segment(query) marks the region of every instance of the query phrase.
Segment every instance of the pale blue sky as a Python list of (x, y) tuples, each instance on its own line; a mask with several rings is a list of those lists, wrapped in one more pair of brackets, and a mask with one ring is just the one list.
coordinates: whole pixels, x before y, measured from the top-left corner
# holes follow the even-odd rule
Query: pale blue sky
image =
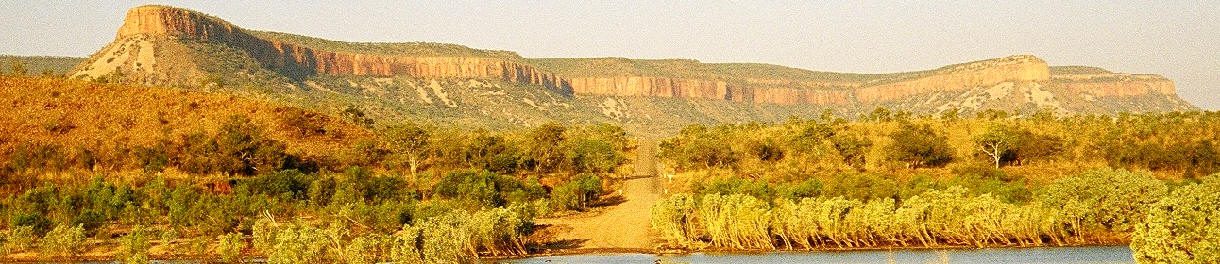
[[(796, 1), (719, 2), (715, 1), (654, 2), (530, 1), (333, 1), (163, 1), (149, 2), (184, 7), (215, 15), (246, 28), (286, 32), (345, 41), (423, 41), (453, 43), (479, 48), (515, 51), (525, 57), (577, 57), (692, 58), (707, 62), (763, 62), (823, 71), (876, 73), (926, 69), (959, 62), (1018, 54), (1034, 54), (1055, 65), (1094, 65), (1121, 72), (1160, 73), (1176, 81), (1182, 98), (1210, 110), (1220, 108), (1220, 1), (956, 1), (952, 2)], [(127, 9), (146, 3), (142, 1), (0, 1), (0, 54), (87, 56), (113, 39)]]

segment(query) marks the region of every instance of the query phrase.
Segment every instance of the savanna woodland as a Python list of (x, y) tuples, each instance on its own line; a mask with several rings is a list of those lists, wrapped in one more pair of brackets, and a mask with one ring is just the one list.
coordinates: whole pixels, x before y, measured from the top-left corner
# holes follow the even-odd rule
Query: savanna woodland
[[(131, 263), (180, 258), (229, 263), (259, 259), (271, 263), (467, 263), (490, 257), (520, 256), (541, 252), (552, 242), (538, 235), (535, 220), (589, 210), (614, 193), (616, 181), (630, 174), (642, 143), (617, 126), (545, 124), (512, 129), (488, 130), (419, 123), (373, 121), (358, 109), (342, 107), (333, 115), (224, 94), (161, 88), (13, 74), (0, 78), (0, 201), (0, 244), (6, 260), (115, 259)], [(1048, 246), (1130, 244), (1138, 262), (1216, 263), (1220, 255), (1220, 112), (1058, 116), (1051, 112), (1015, 113), (992, 110), (965, 117), (952, 111), (929, 117), (881, 108), (864, 115), (841, 117), (828, 112), (819, 118), (730, 125), (692, 125), (659, 141), (659, 157), (666, 196), (651, 207), (651, 224), (660, 250), (814, 250), (822, 249)]]

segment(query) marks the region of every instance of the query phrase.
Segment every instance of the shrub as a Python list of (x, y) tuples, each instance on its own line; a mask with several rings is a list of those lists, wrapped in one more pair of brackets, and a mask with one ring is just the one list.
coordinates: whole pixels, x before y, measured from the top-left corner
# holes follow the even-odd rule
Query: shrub
[(257, 176), (246, 181), (244, 185), (248, 186), (250, 191), (257, 193), (267, 194), (274, 197), (278, 197), (296, 199), (306, 199), (310, 186), (313, 181), (313, 177), (296, 170), (287, 170), (279, 172)]
[(1130, 246), (1136, 261), (1140, 263), (1220, 263), (1220, 191), (1220, 175), (1214, 175), (1205, 179), (1203, 183), (1182, 187), (1150, 207), (1144, 221), (1136, 225)]
[(222, 262), (229, 263), (237, 263), (242, 261), (241, 258), (242, 251), (245, 245), (243, 237), (240, 233), (229, 233), (218, 236), (217, 239), (219, 242), (216, 251)]
[(33, 227), (29, 226), (15, 226), (3, 233), (3, 243), (2, 250), (8, 254), (20, 252), (28, 250), (32, 247), (37, 236), (34, 231)]
[(555, 187), (552, 192), (551, 197), (553, 202), (552, 205), (562, 207), (561, 209), (579, 210), (589, 206), (590, 203), (596, 200), (603, 191), (601, 178), (592, 174), (581, 174), (568, 182)]
[(29, 212), (15, 215), (10, 222), (10, 226), (15, 227), (30, 227), (34, 234), (39, 235), (43, 235), (51, 229), (52, 222), (41, 213), (35, 212)]
[(434, 186), (435, 192), (442, 197), (468, 203), (468, 205), (494, 207), (507, 205), (509, 194), (519, 190), (529, 193), (539, 193), (541, 186), (523, 184), (520, 180), (510, 176), (504, 176), (486, 171), (463, 171), (448, 174)]
[(120, 239), (121, 249), (118, 257), (124, 261), (124, 263), (142, 264), (149, 263), (150, 259), (149, 258), (148, 251), (150, 248), (148, 233), (143, 226), (137, 225), (126, 235)]
[(1099, 169), (1057, 180), (1042, 190), (1040, 201), (1053, 208), (1061, 208), (1062, 217), (1068, 219), (1070, 230), (1078, 235), (1099, 229), (1114, 232), (1131, 232), (1134, 226), (1142, 221), (1148, 207), (1166, 195), (1167, 186), (1147, 173), (1140, 173), (1123, 170)]
[(64, 225), (59, 225), (46, 234), (46, 235), (40, 242), (40, 249), (43, 254), (50, 256), (70, 256), (75, 255), (80, 251), (85, 238), (84, 228), (79, 225), (72, 227)]

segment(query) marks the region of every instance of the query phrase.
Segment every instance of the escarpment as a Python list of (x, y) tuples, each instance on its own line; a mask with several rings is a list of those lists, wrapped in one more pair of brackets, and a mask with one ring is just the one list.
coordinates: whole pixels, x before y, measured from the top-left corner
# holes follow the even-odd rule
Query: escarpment
[[(275, 34), (247, 31), (220, 19), (189, 10), (160, 6), (142, 6), (130, 10), (116, 38), (120, 40), (138, 37), (161, 37), (179, 40), (190, 40), (224, 44), (245, 52), (265, 67), (292, 78), (298, 78), (318, 74), (367, 76), (383, 76), (404, 75), (423, 77), (494, 78), (516, 83), (539, 85), (560, 92), (569, 93), (570, 89), (565, 82), (552, 74), (542, 72), (527, 64), (521, 63), (516, 56), (469, 55), (444, 56), (442, 52), (414, 52), (410, 49), (402, 48), (381, 54), (371, 54), (324, 49), (301, 43), (295, 43), (268, 37)], [(422, 43), (345, 43), (350, 45), (415, 46), (444, 46), (444, 44)]]
[(1173, 81), (1159, 75), (1145, 74), (1101, 73), (1092, 73), (1088, 74), (1061, 74), (1053, 75), (1049, 87), (1060, 89), (1070, 92), (1081, 93), (1099, 97), (1125, 97), (1149, 95), (1176, 96), (1176, 89)]
[[(193, 87), (222, 87), (230, 92), (262, 89), (292, 100), (322, 100), (337, 93), (354, 99), (340, 103), (405, 96), (379, 107), (408, 113), (441, 101), (448, 109), (466, 105), (455, 94), (462, 94), (436, 83), (460, 83), (468, 79), (495, 80), (465, 94), (499, 102), (520, 102), (535, 109), (557, 106), (553, 113), (594, 110), (581, 109), (572, 102), (583, 100), (599, 103), (603, 115), (614, 118), (631, 117), (630, 108), (618, 100), (602, 101), (600, 97), (635, 97), (623, 102), (648, 103), (669, 107), (688, 100), (693, 105), (720, 105), (726, 113), (703, 114), (710, 116), (733, 116), (760, 109), (785, 109), (786, 113), (756, 112), (761, 116), (783, 116), (812, 109), (833, 109), (848, 112), (882, 107), (901, 108), (910, 112), (933, 113), (950, 109), (1009, 109), (1053, 108), (1061, 112), (1084, 111), (1119, 112), (1125, 107), (1157, 110), (1179, 110), (1191, 107), (1176, 96), (1173, 81), (1157, 75), (1116, 73), (1100, 68), (1084, 66), (1049, 66), (1045, 60), (1027, 54), (957, 64), (924, 71), (874, 74), (822, 72), (761, 63), (708, 63), (687, 59), (567, 58), (524, 58), (513, 52), (475, 49), (453, 44), (415, 42), (399, 43), (361, 43), (334, 41), (288, 34), (244, 29), (216, 17), (189, 10), (164, 6), (144, 6), (130, 9), (113, 42), (76, 67), (70, 77)], [(475, 120), (503, 109), (488, 107), (477, 112), (479, 116), (452, 116)], [(639, 118), (674, 115), (673, 111), (651, 111), (634, 115)], [(498, 84), (523, 89), (511, 100), (494, 96), (513, 97)], [(510, 116), (512, 123), (521, 120), (520, 116)]]

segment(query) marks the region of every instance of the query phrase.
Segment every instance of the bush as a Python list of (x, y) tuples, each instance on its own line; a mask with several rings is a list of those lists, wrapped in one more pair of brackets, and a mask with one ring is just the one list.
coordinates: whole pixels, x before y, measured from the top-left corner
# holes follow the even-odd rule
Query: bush
[(252, 192), (257, 193), (267, 194), (274, 197), (278, 197), (296, 199), (306, 199), (310, 186), (313, 181), (313, 177), (295, 170), (286, 170), (279, 172), (257, 176), (248, 180), (244, 183)]
[(26, 251), (32, 247), (37, 236), (34, 231), (33, 227), (29, 226), (15, 226), (3, 233), (2, 251), (8, 254)]
[(40, 240), (39, 247), (42, 253), (49, 256), (70, 256), (78, 254), (82, 247), (85, 237), (84, 228), (79, 225), (72, 227), (64, 225), (59, 225), (46, 234), (44, 238)]
[(228, 233), (223, 235), (218, 236), (217, 239), (219, 242), (216, 251), (222, 262), (229, 263), (236, 263), (241, 262), (241, 255), (245, 245), (243, 237), (240, 233)]
[(1078, 235), (1100, 230), (1121, 233), (1131, 232), (1135, 226), (1142, 221), (1148, 207), (1166, 195), (1167, 186), (1147, 173), (1137, 173), (1124, 170), (1099, 169), (1057, 180), (1042, 190), (1040, 201), (1044, 204), (1053, 208), (1061, 208), (1062, 217), (1069, 220), (1069, 230)]
[(25, 213), (14, 216), (10, 222), (10, 226), (15, 227), (30, 227), (34, 235), (45, 235), (50, 229), (52, 225), (51, 221), (41, 213), (35, 212), (28, 213)]
[(434, 187), (435, 193), (444, 198), (457, 200), (473, 206), (497, 207), (506, 205), (511, 194), (518, 191), (525, 193), (527, 197), (533, 197), (542, 192), (541, 186), (532, 184), (528, 185), (511, 176), (504, 176), (486, 171), (464, 171), (451, 173), (442, 178)]
[(121, 250), (118, 257), (124, 261), (124, 263), (144, 264), (150, 262), (148, 251), (150, 248), (149, 235), (143, 226), (137, 225), (126, 235), (120, 239), (121, 246)]
[(578, 210), (585, 208), (592, 202), (598, 199), (598, 197), (603, 191), (601, 178), (592, 174), (581, 174), (568, 182), (555, 187), (551, 195), (553, 206), (559, 206), (563, 209)]
[(1220, 263), (1220, 191), (1220, 175), (1213, 175), (1200, 184), (1186, 186), (1174, 191), (1171, 195), (1165, 197), (1152, 206), (1143, 222), (1136, 225), (1130, 246), (1136, 261), (1140, 263)]

